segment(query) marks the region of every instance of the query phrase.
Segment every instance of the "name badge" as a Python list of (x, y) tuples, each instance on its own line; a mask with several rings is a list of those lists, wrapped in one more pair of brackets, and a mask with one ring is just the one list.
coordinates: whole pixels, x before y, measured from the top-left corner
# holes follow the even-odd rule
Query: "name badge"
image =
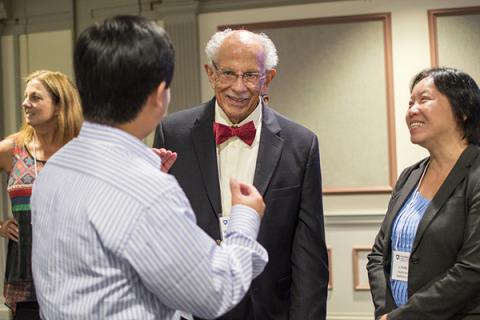
[(392, 256), (392, 279), (395, 280), (408, 282), (408, 276), (410, 252), (393, 251)]
[(222, 240), (225, 238), (230, 217), (219, 217), (220, 228)]

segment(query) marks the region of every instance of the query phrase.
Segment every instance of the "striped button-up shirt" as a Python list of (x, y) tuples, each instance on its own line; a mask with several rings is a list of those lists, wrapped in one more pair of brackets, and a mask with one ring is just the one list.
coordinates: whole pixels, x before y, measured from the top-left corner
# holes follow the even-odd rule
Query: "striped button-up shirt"
[(32, 198), (33, 247), (32, 267), (42, 318), (48, 319), (170, 319), (177, 308), (205, 318), (215, 317), (227, 311), (239, 301), (248, 289), (252, 280), (262, 271), (268, 259), (266, 251), (255, 241), (261, 219), (251, 208), (240, 205), (234, 206), (225, 242), (220, 247), (195, 224), (195, 216), (187, 199), (174, 177), (160, 171), (160, 159), (138, 139), (119, 129), (85, 122), (79, 136), (52, 156), (34, 184)]

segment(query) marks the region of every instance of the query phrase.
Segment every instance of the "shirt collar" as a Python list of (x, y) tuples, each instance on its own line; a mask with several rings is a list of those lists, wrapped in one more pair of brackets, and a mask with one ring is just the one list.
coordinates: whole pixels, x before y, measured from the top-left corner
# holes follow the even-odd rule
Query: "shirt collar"
[[(249, 121), (253, 121), (256, 129), (257, 127), (257, 130), (260, 126), (262, 118), (261, 105), (262, 107), (261, 100), (260, 98), (259, 101), (257, 105), (253, 111), (243, 120), (239, 123), (238, 122), (238, 126), (240, 126), (249, 122)], [(215, 100), (215, 122), (229, 126), (232, 126), (233, 124), (225, 113), (219, 105), (217, 100)]]
[(156, 168), (161, 168), (161, 161), (159, 156), (157, 155), (139, 139), (123, 130), (110, 126), (84, 121), (79, 134), (79, 138), (89, 140), (90, 143), (94, 143), (100, 147), (105, 147), (110, 148), (113, 146), (121, 147), (134, 155), (143, 159)]

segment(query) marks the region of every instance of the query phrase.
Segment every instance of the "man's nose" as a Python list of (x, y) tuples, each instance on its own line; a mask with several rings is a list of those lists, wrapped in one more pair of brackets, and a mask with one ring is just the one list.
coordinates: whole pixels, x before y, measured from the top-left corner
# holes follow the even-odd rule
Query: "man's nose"
[(243, 77), (243, 73), (242, 75), (238, 75), (237, 73), (237, 76), (235, 80), (232, 85), (232, 89), (236, 91), (245, 91), (247, 88), (244, 82)]

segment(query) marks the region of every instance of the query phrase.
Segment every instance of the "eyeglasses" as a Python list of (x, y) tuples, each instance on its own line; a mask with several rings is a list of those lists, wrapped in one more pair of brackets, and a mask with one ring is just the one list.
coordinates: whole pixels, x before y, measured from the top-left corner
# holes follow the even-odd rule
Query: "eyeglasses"
[(232, 84), (237, 81), (238, 77), (240, 77), (245, 85), (250, 87), (254, 87), (258, 85), (261, 80), (265, 79), (265, 75), (257, 72), (253, 72), (237, 73), (232, 71), (219, 69), (213, 60), (212, 63), (216, 71), (217, 71), (218, 79), (221, 84), (228, 85)]

